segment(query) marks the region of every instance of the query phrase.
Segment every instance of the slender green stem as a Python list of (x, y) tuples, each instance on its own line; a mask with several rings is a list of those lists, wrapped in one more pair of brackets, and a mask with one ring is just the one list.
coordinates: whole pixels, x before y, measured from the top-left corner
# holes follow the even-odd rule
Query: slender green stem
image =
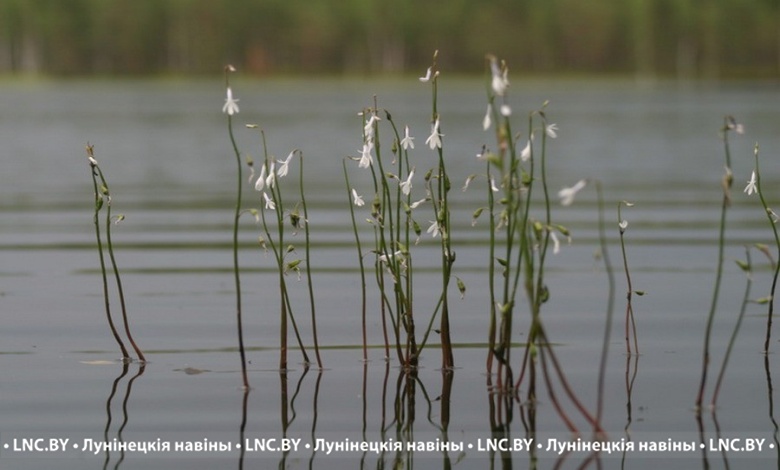
[(146, 358), (134, 339), (130, 331), (123, 286), (119, 272), (113, 248), (111, 233), (111, 228), (113, 221), (111, 210), (112, 208), (112, 202), (108, 184), (100, 167), (96, 166), (97, 170), (107, 197), (105, 225), (106, 225), (106, 242), (110, 260), (113, 270), (122, 312), (124, 330), (131, 345), (138, 356), (140, 362), (146, 362)]
[(495, 205), (492, 184), (491, 165), (488, 161), (486, 168), (488, 201), (489, 223), (489, 258), (488, 262), (490, 303), (489, 310), (488, 351), (486, 367), (489, 381), (491, 380), (492, 366), (495, 354), (496, 340), (496, 312), (495, 279), (495, 222)]
[(243, 385), (245, 389), (249, 388), (248, 378), (246, 364), (246, 358), (243, 335), (242, 320), (241, 287), (239, 269), (238, 244), (238, 237), (239, 221), (241, 213), (243, 180), (242, 171), (242, 164), (239, 150), (234, 137), (232, 126), (232, 116), (228, 113), (228, 127), (229, 137), (235, 154), (237, 166), (236, 203), (235, 207), (232, 240), (233, 268), (236, 292), (237, 331), (239, 351), (241, 363)]
[[(350, 209), (350, 214), (353, 232), (357, 249), (361, 281), (361, 316), (362, 340), (363, 360), (367, 362), (367, 323), (366, 312), (367, 308), (366, 281), (364, 264), (361, 244), (356, 222), (355, 215), (353, 197), (346, 164), (346, 159), (342, 159), (342, 164), (346, 186), (348, 205)], [(385, 353), (389, 355), (389, 351)]]
[(622, 204), (633, 205), (621, 200), (617, 207), (618, 222), (622, 260), (627, 283), (625, 329), (625, 337), (627, 354), (631, 356), (632, 352), (630, 342), (630, 331), (632, 331), (635, 350), (635, 354), (639, 354), (637, 334), (632, 302), (633, 292), (632, 281), (628, 265), (624, 236), (627, 224), (622, 218), (621, 213)]
[(95, 227), (96, 240), (98, 251), (103, 285), (104, 303), (107, 320), (112, 334), (122, 353), (123, 361), (127, 362), (130, 358), (129, 354), (116, 328), (111, 315), (106, 268), (99, 222), (99, 212), (104, 204), (104, 195), (102, 189), (98, 187), (97, 178), (97, 164), (94, 159), (93, 148), (91, 145), (87, 145), (87, 151), (90, 162), (93, 184), (95, 200), (95, 210), (93, 218), (93, 222)]
[(319, 349), (315, 308), (314, 295), (311, 272), (310, 236), (309, 223), (304, 187), (303, 172), (303, 153), (299, 151), (300, 162), (299, 173), (299, 185), (304, 218), (305, 240), (306, 268), (307, 281), (309, 294), (312, 326), (312, 330), (314, 346), (318, 367), (322, 369), (323, 365)]
[[(756, 188), (770, 225), (772, 229), (778, 252), (778, 256), (780, 259), (780, 236), (778, 233), (776, 215), (769, 207), (765, 199), (761, 184), (761, 178), (759, 166), (759, 149), (757, 143), (754, 149), (756, 180)], [(777, 283), (780, 272), (780, 263), (775, 263), (773, 277), (770, 292), (768, 306), (766, 334), (764, 345), (764, 354), (768, 354), (771, 340), (771, 335), (774, 306), (774, 300)]]
[(728, 142), (728, 117), (722, 131), (726, 164), (726, 172), (722, 180), (722, 185), (723, 193), (719, 226), (718, 247), (718, 255), (715, 281), (711, 303), (705, 328), (705, 334), (703, 350), (702, 371), (699, 389), (695, 404), (697, 409), (697, 413), (701, 413), (701, 406), (703, 401), (707, 378), (708, 369), (710, 360), (710, 345), (713, 323), (718, 301), (723, 269), (725, 238), (726, 218), (727, 210), (730, 204), (730, 192), (733, 180), (730, 161), (730, 152)]
[(747, 280), (740, 311), (728, 344), (715, 385), (711, 402), (711, 407), (715, 407), (730, 356), (743, 320), (747, 305), (749, 302), (750, 293), (752, 282), (752, 266), (749, 246), (745, 247), (746, 261), (743, 268), (746, 273)]

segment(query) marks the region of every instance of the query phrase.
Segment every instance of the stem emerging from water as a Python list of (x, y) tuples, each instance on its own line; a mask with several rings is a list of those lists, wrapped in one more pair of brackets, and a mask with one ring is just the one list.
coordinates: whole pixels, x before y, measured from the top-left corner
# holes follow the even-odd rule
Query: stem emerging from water
[(239, 221), (241, 213), (243, 176), (242, 175), (242, 164), (239, 151), (234, 136), (232, 126), (232, 116), (228, 114), (228, 130), (230, 139), (236, 159), (237, 165), (237, 179), (236, 200), (232, 238), (233, 266), (236, 294), (237, 329), (239, 350), (241, 363), (243, 387), (247, 390), (249, 387), (246, 364), (246, 357), (243, 337), (242, 318), (241, 291), (238, 255), (238, 233)]
[(710, 352), (709, 348), (714, 317), (717, 306), (722, 275), (724, 255), (726, 216), (727, 210), (730, 204), (730, 192), (733, 180), (730, 161), (730, 152), (728, 143), (729, 117), (726, 117), (723, 129), (722, 128), (726, 166), (725, 172), (722, 182), (723, 194), (719, 230), (718, 255), (718, 259), (716, 271), (716, 276), (711, 304), (705, 329), (702, 370), (700, 385), (695, 405), (697, 409), (697, 413), (700, 413), (706, 385), (708, 368), (710, 360)]
[(93, 219), (94, 223), (103, 284), (104, 302), (107, 319), (111, 332), (113, 336), (120, 348), (123, 361), (128, 362), (130, 359), (128, 352), (115, 326), (111, 315), (108, 288), (106, 269), (99, 223), (99, 212), (104, 203), (104, 199), (107, 189), (99, 188), (97, 183), (98, 171), (97, 161), (94, 158), (94, 151), (92, 145), (87, 144), (86, 149), (90, 164), (92, 176), (95, 200), (95, 210)]

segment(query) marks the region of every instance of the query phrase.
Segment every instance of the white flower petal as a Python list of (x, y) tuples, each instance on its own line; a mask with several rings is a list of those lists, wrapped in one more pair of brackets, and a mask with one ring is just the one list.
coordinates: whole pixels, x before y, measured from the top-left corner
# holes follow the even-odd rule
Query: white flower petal
[(352, 190), (352, 194), (353, 200), (354, 205), (360, 207), (364, 205), (365, 203), (362, 197), (363, 196), (358, 195), (357, 191), (353, 188)]

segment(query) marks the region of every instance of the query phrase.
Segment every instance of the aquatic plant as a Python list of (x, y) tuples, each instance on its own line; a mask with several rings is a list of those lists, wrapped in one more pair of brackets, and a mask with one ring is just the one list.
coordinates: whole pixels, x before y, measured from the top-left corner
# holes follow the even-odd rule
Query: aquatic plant
[[(431, 132), (425, 143), (429, 149), (437, 152), (437, 166), (428, 170), (424, 175), (426, 196), (413, 202), (414, 178), (418, 171), (410, 161), (409, 153), (415, 146), (409, 127), (404, 126), (402, 135), (391, 113), (378, 107), (376, 97), (373, 106), (360, 111), (363, 128), (360, 155), (348, 158), (358, 163), (357, 167), (370, 173), (374, 195), (371, 205), (369, 222), (374, 232), (374, 272), (378, 288), (386, 355), (389, 355), (388, 317), (394, 337), (394, 348), (401, 364), (408, 368), (416, 368), (420, 355), (433, 331), (440, 336), (442, 353), (442, 370), (451, 370), (454, 366), (449, 320), (448, 292), (455, 255), (451, 248), (450, 213), (448, 195), (451, 186), (442, 149), (441, 117), (437, 109), (437, 81), (439, 74), (434, 53), (433, 64), (419, 81), (432, 84), (432, 105)], [(418, 243), (422, 234), (422, 228), (415, 218), (418, 208), (428, 202), (432, 204), (433, 216), (426, 233), (433, 238), (440, 238), (442, 270), (442, 289), (420, 341), (417, 336), (414, 302), (414, 276), (412, 247)], [(351, 183), (345, 160), (344, 174), (353, 228), (358, 250), (363, 293), (364, 359), (366, 358), (365, 343), (365, 275), (358, 228), (355, 219), (355, 208), (364, 206), (363, 198)], [(380, 124), (383, 120), (389, 124), (392, 135), (392, 161), (387, 164), (380, 141)], [(457, 285), (462, 294), (466, 285), (459, 279)], [(438, 315), (439, 327), (433, 328)]]
[(94, 156), (92, 145), (87, 144), (86, 148), (88, 159), (90, 165), (94, 189), (95, 203), (93, 222), (95, 227), (96, 240), (101, 270), (105, 311), (111, 332), (122, 353), (122, 358), (124, 362), (129, 362), (130, 358), (129, 354), (115, 326), (111, 313), (107, 276), (104, 253), (99, 220), (99, 212), (104, 205), (108, 190), (103, 188), (103, 186), (98, 187), (98, 164)]
[[(761, 184), (761, 175), (759, 165), (759, 147), (757, 143), (754, 147), (755, 168), (752, 173), (749, 181), (744, 191), (749, 197), (752, 193), (757, 193), (773, 233), (775, 242), (777, 249), (777, 255), (780, 259), (780, 236), (778, 233), (777, 224), (779, 217), (768, 205)], [(774, 310), (774, 300), (777, 283), (780, 272), (780, 263), (773, 263), (773, 275), (770, 292), (767, 298), (768, 309), (767, 316), (767, 324), (764, 344), (763, 348), (764, 354), (768, 354), (771, 338), (772, 321)]]
[[(115, 280), (122, 313), (122, 317), (125, 333), (140, 362), (145, 363), (146, 361), (144, 354), (135, 341), (130, 330), (123, 285), (117, 264), (111, 236), (111, 226), (124, 220), (124, 215), (112, 216), (112, 199), (108, 183), (94, 156), (94, 147), (88, 144), (86, 148), (88, 159), (92, 172), (93, 186), (96, 198), (94, 219), (103, 283), (105, 306), (107, 317), (112, 334), (119, 345), (123, 355), (123, 361), (129, 362), (131, 359), (116, 329), (111, 316), (108, 292), (107, 277), (98, 217), (99, 211), (105, 207), (106, 212), (105, 223), (106, 244)], [(98, 177), (100, 181), (100, 186), (98, 190)]]
[[(262, 194), (262, 204), (259, 209), (252, 209), (253, 213), (259, 215), (264, 235), (261, 238), (261, 245), (266, 249), (270, 248), (276, 261), (280, 294), (280, 357), (279, 368), (283, 371), (288, 369), (288, 318), (307, 368), (311, 362), (305, 347), (292, 309), (286, 277), (291, 272), (295, 272), (300, 280), (302, 259), (287, 260), (288, 256), (295, 252), (295, 246), (291, 244), (285, 245), (286, 228), (285, 223), (286, 217), (295, 231), (305, 228), (307, 260), (306, 264), (314, 339), (318, 367), (323, 368), (316, 336), (316, 323), (313, 294), (313, 289), (309, 272), (310, 241), (305, 199), (301, 203), (305, 215), (301, 217), (297, 204), (289, 211), (285, 210), (285, 205), (279, 180), (287, 175), (291, 161), (297, 155), (302, 158), (302, 152), (296, 148), (290, 152), (285, 160), (276, 160), (268, 151), (265, 132), (254, 124), (248, 124), (247, 128), (259, 131), (261, 138), (261, 146), (263, 161), (260, 172), (254, 184), (254, 189)], [(266, 216), (267, 210), (274, 214), (272, 224)], [(302, 168), (299, 172), (301, 192), (303, 192)], [(275, 237), (270, 230), (275, 226), (276, 230)], [(279, 168), (275, 168), (278, 162)]]
[[(350, 212), (351, 224), (358, 256), (359, 269), (361, 280), (361, 322), (362, 344), (363, 362), (368, 361), (367, 346), (367, 306), (366, 279), (362, 248), (358, 229), (355, 216), (355, 211), (354, 207), (361, 207), (365, 205), (363, 198), (350, 184), (347, 166), (347, 159), (342, 159), (342, 166), (346, 186), (348, 205)], [(389, 359), (389, 342), (387, 333), (386, 322), (383, 321), (383, 331), (385, 351), (385, 357)]]
[[(486, 163), (485, 173), (488, 207), (478, 209), (473, 216), (474, 223), (487, 208), (489, 216), (489, 313), (487, 369), (489, 389), (503, 394), (517, 393), (527, 378), (527, 401), (532, 408), (537, 400), (538, 362), (548, 395), (556, 411), (571, 431), (576, 432), (576, 427), (557, 397), (554, 379), (580, 414), (600, 432), (600, 425), (581, 403), (568, 382), (549, 340), (541, 315), (541, 308), (550, 295), (545, 279), (545, 267), (549, 251), (558, 252), (560, 248), (559, 235), (570, 237), (567, 227), (553, 222), (546, 166), (547, 140), (557, 138), (558, 126), (548, 121), (545, 111), (548, 103), (528, 114), (527, 143), (522, 149), (518, 148), (519, 135), (513, 133), (511, 123), (512, 110), (508, 101), (508, 66), (493, 56), (487, 56), (487, 112), (483, 120), (483, 129), (495, 128), (496, 152), (485, 146), (477, 159)], [(516, 301), (521, 279), (529, 307), (531, 319), (518, 379), (514, 381), (511, 363), (512, 337)], [(560, 190), (559, 195), (564, 206), (571, 204), (576, 193), (586, 186), (587, 180), (582, 180), (573, 187)], [(541, 218), (534, 215), (533, 188), (541, 185)], [(540, 137), (538, 158), (536, 154), (535, 134)], [(498, 381), (493, 384), (494, 375)], [(493, 369), (494, 360), (498, 365)]]
[(737, 264), (746, 274), (746, 285), (739, 313), (727, 346), (716, 381), (711, 401), (711, 406), (713, 410), (716, 405), (719, 394), (729, 360), (746, 311), (746, 308), (749, 302), (752, 282), (752, 263), (750, 253), (750, 247), (745, 247), (745, 261), (736, 260)]
[[(303, 211), (303, 218), (301, 219), (297, 211), (297, 205), (289, 215), (291, 225), (295, 228), (299, 228), (303, 225), (305, 237), (305, 248), (306, 270), (307, 283), (312, 329), (313, 342), (316, 360), (319, 368), (323, 369), (323, 362), (321, 358), (317, 331), (316, 310), (315, 306), (314, 293), (311, 264), (311, 244), (309, 220), (304, 188), (304, 178), (303, 165), (304, 159), (302, 151), (296, 149), (299, 156), (300, 163), (299, 168), (299, 184), (301, 203), (301, 207)], [(286, 174), (286, 166), (294, 155), (296, 151), (293, 151), (282, 164), (282, 166), (279, 170), (280, 175)]]
[(249, 388), (243, 335), (242, 320), (241, 285), (240, 281), (238, 247), (238, 236), (239, 222), (242, 212), (242, 201), (243, 181), (241, 155), (234, 137), (232, 122), (233, 115), (239, 113), (238, 100), (233, 98), (232, 90), (229, 80), (230, 73), (236, 71), (232, 64), (224, 68), (226, 92), (226, 100), (222, 110), (227, 116), (227, 124), (230, 141), (236, 158), (237, 168), (236, 201), (234, 212), (232, 239), (233, 270), (236, 293), (237, 331), (239, 352), (240, 356), (243, 386), (245, 388)]
[(700, 412), (704, 396), (707, 380), (708, 369), (710, 361), (710, 348), (711, 334), (719, 297), (723, 268), (725, 242), (726, 214), (731, 202), (731, 189), (733, 182), (733, 174), (731, 168), (731, 157), (728, 136), (731, 131), (742, 133), (742, 126), (737, 124), (734, 118), (726, 115), (721, 131), (724, 148), (725, 164), (725, 171), (721, 181), (721, 185), (723, 193), (722, 198), (718, 240), (718, 253), (715, 279), (712, 298), (706, 323), (703, 350), (701, 379), (695, 404), (698, 412)]
[[(452, 237), (450, 208), (448, 195), (451, 188), (451, 183), (446, 168), (441, 129), (441, 117), (438, 111), (438, 84), (439, 72), (437, 62), (438, 50), (433, 53), (433, 63), (427, 70), (426, 75), (421, 81), (431, 83), (432, 97), (431, 133), (426, 142), (430, 149), (436, 151), (438, 158), (438, 164), (433, 173), (429, 173), (432, 177), (426, 176), (426, 184), (433, 208), (435, 218), (428, 230), (435, 237), (437, 233), (440, 235), (441, 253), (442, 287), (439, 299), (431, 321), (439, 309), (441, 310), (438, 335), (440, 336), (442, 352), (442, 370), (450, 370), (454, 368), (454, 358), (452, 349), (450, 325), (450, 316), (448, 294), (449, 287), (452, 276), (452, 269), (455, 259), (455, 253), (452, 249)], [(430, 325), (423, 340), (424, 344), (431, 329)], [(432, 184), (433, 176), (436, 180), (435, 191)], [(415, 170), (411, 169), (410, 178)]]
[(635, 204), (625, 201), (621, 201), (617, 206), (618, 223), (621, 252), (627, 287), (626, 298), (625, 332), (626, 350), (628, 355), (632, 354), (630, 339), (630, 335), (632, 332), (634, 347), (634, 354), (639, 354), (638, 341), (637, 333), (632, 301), (634, 292), (638, 295), (644, 295), (644, 291), (634, 291), (631, 277), (628, 265), (628, 261), (626, 253), (625, 240), (624, 236), (628, 226), (628, 221), (622, 217), (621, 212), (622, 206), (631, 207)]
[[(413, 218), (413, 211), (428, 198), (421, 200), (416, 203), (411, 203), (414, 169), (409, 162), (408, 149), (414, 147), (411, 138), (406, 130), (406, 145), (400, 145), (401, 140), (391, 114), (385, 110), (385, 119), (392, 127), (394, 139), (391, 149), (393, 154), (392, 164), (396, 165), (392, 173), (385, 166), (380, 137), (380, 123), (382, 119), (375, 99), (374, 106), (363, 110), (360, 114), (363, 125), (361, 157), (351, 157), (358, 162), (358, 168), (369, 171), (374, 194), (368, 221), (372, 227), (374, 235), (374, 271), (379, 293), (379, 298), (387, 355), (389, 346), (386, 323), (389, 318), (393, 333), (395, 350), (400, 363), (407, 367), (416, 367), (420, 350), (415, 332), (415, 320), (413, 304), (413, 264), (411, 231), (414, 229), (418, 237), (421, 230)], [(353, 195), (353, 205), (361, 205), (362, 199), (356, 189)], [(349, 186), (348, 174), (345, 168), (345, 180)], [(353, 229), (357, 237), (356, 226), (353, 221)]]

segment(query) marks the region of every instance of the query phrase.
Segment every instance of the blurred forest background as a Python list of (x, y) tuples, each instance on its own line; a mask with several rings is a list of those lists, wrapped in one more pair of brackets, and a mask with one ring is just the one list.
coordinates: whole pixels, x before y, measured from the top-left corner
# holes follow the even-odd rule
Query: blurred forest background
[(0, 74), (85, 75), (181, 75), (221, 73), (222, 66), (230, 61), (244, 72), (258, 75), (304, 73), (332, 74), (423, 73), (434, 49), (440, 49), (440, 63), (450, 71), (468, 74), (481, 73), (487, 51), (507, 59), (514, 76), (529, 74), (613, 74), (691, 79), (742, 78), (780, 78), (780, 0), (0, 0)]

